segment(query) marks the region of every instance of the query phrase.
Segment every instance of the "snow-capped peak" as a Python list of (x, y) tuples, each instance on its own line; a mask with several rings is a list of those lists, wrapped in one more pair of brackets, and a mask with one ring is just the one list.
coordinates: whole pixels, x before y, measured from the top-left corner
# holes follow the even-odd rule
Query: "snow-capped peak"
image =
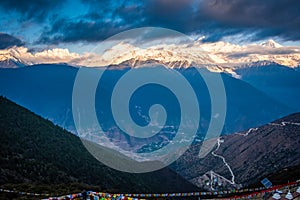
[(283, 46), (272, 40), (269, 40), (260, 44), (255, 44), (239, 45), (220, 41), (212, 43), (203, 43), (197, 40), (188, 44), (181, 43), (179, 44), (160, 44), (147, 47), (139, 47), (132, 44), (121, 42), (104, 51), (101, 55), (91, 52), (87, 52), (83, 54), (79, 54), (71, 52), (67, 49), (61, 49), (57, 48), (33, 53), (24, 47), (15, 47), (8, 49), (0, 50), (0, 61), (9, 60), (27, 65), (43, 63), (66, 63), (71, 65), (92, 67), (109, 66), (124, 67), (128, 66), (133, 67), (137, 67), (154, 64), (162, 64), (170, 68), (186, 68), (192, 66), (198, 67), (217, 66), (220, 67), (211, 67), (210, 70), (217, 71), (222, 71), (230, 73), (229, 67), (238, 67), (257, 62), (272, 62), (291, 67), (296, 67), (300, 65), (300, 47)]
[(27, 63), (23, 60), (19, 54), (16, 54), (17, 50), (16, 52), (15, 49), (16, 47), (9, 49), (0, 50), (0, 68), (17, 68), (26, 66), (29, 63)]
[(30, 52), (27, 48), (23, 47), (18, 47), (14, 47), (0, 50), (0, 61), (1, 67), (8, 68), (12, 68), (29, 65), (35, 64), (48, 63), (67, 63), (71, 64), (73, 61), (85, 57), (75, 53), (71, 53), (68, 49), (64, 49), (56, 48), (48, 50), (44, 50), (39, 52), (34, 53)]
[(277, 48), (284, 47), (278, 43), (277, 43), (273, 40), (271, 39), (267, 41), (261, 43), (260, 45), (264, 47)]
[[(148, 62), (149, 61), (155, 61), (166, 65), (171, 68), (195, 66), (206, 66), (210, 65), (215, 66), (223, 66), (227, 67), (236, 66), (241, 66), (246, 64), (265, 61), (268, 62), (272, 62), (291, 67), (299, 66), (300, 62), (300, 54), (297, 47), (288, 47), (280, 45), (273, 40), (269, 40), (263, 43), (259, 44), (238, 45), (220, 41), (212, 43), (202, 43), (198, 41), (188, 45), (167, 45), (153, 46), (150, 48), (142, 49), (135, 47), (126, 46), (126, 51), (122, 55), (113, 48), (109, 52), (110, 60), (110, 64), (117, 65), (130, 60), (131, 67), (138, 67), (139, 64)], [(103, 57), (107, 57), (104, 54)]]

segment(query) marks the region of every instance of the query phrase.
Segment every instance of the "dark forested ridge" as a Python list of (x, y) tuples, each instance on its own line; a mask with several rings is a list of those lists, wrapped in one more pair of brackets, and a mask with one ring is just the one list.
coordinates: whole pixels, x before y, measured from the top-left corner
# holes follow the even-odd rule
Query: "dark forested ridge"
[(94, 187), (92, 188), (105, 191), (126, 192), (165, 192), (192, 191), (197, 189), (197, 188), (169, 169), (165, 168), (155, 172), (143, 174), (132, 174), (116, 171), (100, 163), (87, 151), (78, 137), (53, 124), (53, 123), (38, 116), (26, 109), (18, 105), (3, 97), (0, 98), (0, 183), (2, 188), (14, 188), (26, 190), (33, 190), (37, 192), (52, 192), (60, 187), (62, 193), (71, 192), (85, 188)]

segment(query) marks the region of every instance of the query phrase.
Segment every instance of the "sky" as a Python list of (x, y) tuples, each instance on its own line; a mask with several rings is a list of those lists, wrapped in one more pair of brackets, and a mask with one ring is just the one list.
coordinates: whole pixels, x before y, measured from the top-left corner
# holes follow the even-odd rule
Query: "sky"
[(13, 46), (25, 46), (33, 51), (41, 49), (50, 49), (55, 47), (66, 48), (73, 52), (81, 53), (91, 48), (94, 43), (102, 41), (122, 31), (143, 27), (161, 27), (175, 30), (196, 38), (205, 36), (204, 42), (228, 41), (234, 43), (247, 43), (272, 39), (284, 44), (300, 46), (300, 0), (294, 0), (172, 0), (116, 0), (112, 1), (106, 0), (31, 0), (24, 1), (19, 0), (0, 0), (0, 50)]

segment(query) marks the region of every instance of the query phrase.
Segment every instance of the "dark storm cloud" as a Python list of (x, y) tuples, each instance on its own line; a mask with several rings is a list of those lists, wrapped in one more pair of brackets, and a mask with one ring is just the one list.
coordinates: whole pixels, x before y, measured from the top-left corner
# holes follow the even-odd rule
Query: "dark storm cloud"
[(82, 20), (75, 21), (71, 20), (63, 19), (59, 19), (54, 23), (50, 29), (44, 31), (40, 37), (38, 43), (49, 43), (56, 44), (62, 42), (75, 42), (79, 41), (90, 42), (100, 41), (108, 37), (118, 33), (127, 29), (127, 24), (124, 24), (116, 22), (107, 22), (99, 20), (98, 21)]
[(195, 27), (199, 26), (201, 23), (200, 21), (198, 22), (195, 21), (195, 16), (197, 12), (196, 7), (196, 1), (190, 0), (147, 0), (145, 7), (144, 14), (146, 18), (145, 22), (150, 25), (155, 26), (161, 26), (183, 32), (190, 32), (195, 30)]
[(105, 0), (101, 1), (87, 0), (83, 0), (81, 2), (89, 5), (89, 12), (77, 18), (70, 19), (64, 18), (59, 19), (53, 22), (50, 26), (45, 28), (38, 41), (38, 43), (46, 43), (75, 42), (80, 41), (87, 42), (91, 42), (100, 41), (105, 39), (111, 36), (126, 30), (133, 28), (140, 27), (142, 24), (142, 9), (140, 4), (134, 4), (130, 1), (109, 1)]
[(185, 14), (191, 12), (191, 5), (187, 4), (194, 1), (178, 0), (173, 0), (172, 6), (170, 6), (171, 1), (160, 1), (156, 0), (138, 1), (105, 1), (83, 0), (81, 1), (89, 5), (89, 12), (79, 19), (62, 19), (55, 22), (43, 32), (38, 42), (43, 43), (75, 42), (80, 41), (88, 41), (86, 42), (100, 41), (120, 32), (134, 28), (137, 28), (147, 26), (159, 26), (174, 29), (182, 32), (186, 32), (186, 29), (190, 27)]
[(65, 1), (61, 0), (11, 0), (1, 0), (0, 3), (1, 12), (9, 12), (13, 11), (18, 13), (20, 15), (20, 19), (21, 21), (32, 20), (41, 22), (42, 21), (53, 11), (61, 5)]
[(242, 31), (247, 31), (247, 28), (256, 28), (257, 31), (253, 39), (261, 39), (272, 36), (278, 36), (288, 40), (300, 40), (300, 9), (300, 0), (228, 0), (204, 0), (201, 9), (207, 16), (223, 25), (234, 28), (243, 28)]
[(25, 44), (19, 39), (15, 37), (4, 33), (0, 33), (0, 49), (4, 49), (15, 46), (21, 46)]
[(118, 0), (114, 1), (102, 0), (104, 1), (88, 0), (82, 0), (82, 3), (89, 7), (89, 12), (84, 15), (79, 19), (65, 19), (56, 21), (44, 31), (38, 42), (45, 43), (72, 42), (83, 41), (93, 42), (94, 41), (100, 41), (119, 32), (133, 28), (148, 26), (156, 26), (173, 29), (187, 34), (194, 33), (205, 34), (207, 37), (205, 41), (211, 42), (220, 40), (226, 36), (238, 34), (252, 34), (252, 40), (258, 40), (270, 37), (277, 36), (287, 40), (300, 40), (300, 15), (298, 10), (300, 7), (300, 1), (296, 0), (226, 0), (150, 0), (140, 1), (136, 0), (124, 1)]

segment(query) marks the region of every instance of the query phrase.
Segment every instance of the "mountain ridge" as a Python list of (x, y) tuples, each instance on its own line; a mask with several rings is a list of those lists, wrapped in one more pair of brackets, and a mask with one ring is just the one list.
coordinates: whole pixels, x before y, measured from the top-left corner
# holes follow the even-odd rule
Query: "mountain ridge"
[[(257, 185), (264, 177), (269, 177), (273, 184), (281, 184), (290, 181), (295, 181), (299, 179), (299, 173), (297, 176), (297, 169), (300, 165), (300, 152), (298, 147), (300, 143), (300, 113), (295, 113), (256, 128), (251, 128), (246, 131), (218, 138), (218, 144), (213, 151), (204, 158), (199, 158), (197, 153), (201, 144), (192, 147), (188, 151), (173, 167), (177, 167), (177, 171), (193, 183), (200, 187), (210, 188), (205, 185), (212, 171), (213, 176), (218, 178), (223, 187), (246, 187), (250, 185)], [(185, 169), (187, 162), (189, 167)], [(294, 176), (288, 175), (294, 173)], [(276, 176), (277, 173), (282, 175)], [(293, 171), (286, 171), (290, 169)]]
[[(8, 97), (18, 103), (49, 119), (55, 123), (73, 132), (75, 130), (72, 115), (72, 91), (78, 68), (62, 65), (49, 65), (39, 65), (16, 69), (1, 69), (0, 90), (1, 94)], [(265, 123), (272, 119), (275, 119), (292, 111), (289, 107), (269, 97), (249, 84), (237, 79), (231, 77), (225, 74), (221, 74), (227, 94), (228, 114), (227, 124), (225, 132), (230, 133), (236, 131), (235, 126), (240, 131), (258, 124)], [(210, 99), (206, 84), (196, 69), (189, 68), (187, 69), (178, 70), (190, 83), (201, 101), (201, 108), (203, 111), (204, 120), (200, 123), (208, 123), (210, 114)], [(103, 91), (101, 97), (106, 102), (110, 102), (110, 92), (121, 76), (129, 70), (123, 69), (121, 70), (106, 70), (105, 75), (102, 79), (103, 83), (99, 91)], [(146, 94), (159, 98), (155, 90), (151, 90)], [(136, 99), (138, 105), (149, 100), (141, 98)], [(214, 73), (204, 69), (201, 69), (204, 74)], [(258, 113), (262, 113), (257, 120), (253, 117)], [(148, 70), (150, 69), (140, 68), (136, 72)], [(109, 118), (109, 110), (104, 119)], [(262, 100), (254, 104), (258, 100), (257, 96)], [(102, 70), (96, 69), (86, 68), (89, 70)], [(170, 73), (166, 71), (165, 78)], [(107, 110), (103, 106), (98, 108)], [(250, 104), (253, 109), (248, 109)]]
[(103, 67), (112, 65), (116, 66), (125, 63), (129, 63), (131, 67), (139, 67), (139, 64), (149, 61), (154, 61), (165, 65), (170, 68), (204, 67), (212, 65), (226, 67), (234, 67), (256, 62), (264, 61), (273, 62), (293, 68), (300, 66), (300, 55), (298, 47), (288, 46), (283, 46), (272, 40), (265, 41), (259, 44), (255, 44), (238, 45), (220, 41), (212, 43), (199, 41), (198, 40), (188, 44), (168, 45), (161, 44), (145, 48), (140, 48), (134, 45), (120, 42), (105, 51), (102, 55), (98, 55), (93, 52), (81, 54), (70, 52), (66, 49), (62, 49), (56, 48), (34, 52), (24, 47), (13, 47), (6, 49), (0, 51), (0, 61), (9, 59), (13, 57), (21, 60), (24, 65), (28, 65), (46, 63), (67, 63), (74, 66)]
[(103, 190), (119, 192), (173, 192), (178, 190), (185, 191), (190, 191), (198, 189), (183, 179), (183, 178), (167, 168), (155, 172), (142, 174), (131, 174), (117, 171), (106, 166), (98, 161), (87, 151), (78, 137), (70, 133), (55, 125), (51, 122), (36, 115), (32, 112), (18, 105), (3, 97), (0, 97), (0, 135), (1, 141), (0, 145), (1, 149), (0, 156), (0, 186), (7, 187), (8, 185), (31, 184), (47, 184), (51, 185), (56, 184), (65, 184), (65, 188), (70, 183), (97, 185)]

